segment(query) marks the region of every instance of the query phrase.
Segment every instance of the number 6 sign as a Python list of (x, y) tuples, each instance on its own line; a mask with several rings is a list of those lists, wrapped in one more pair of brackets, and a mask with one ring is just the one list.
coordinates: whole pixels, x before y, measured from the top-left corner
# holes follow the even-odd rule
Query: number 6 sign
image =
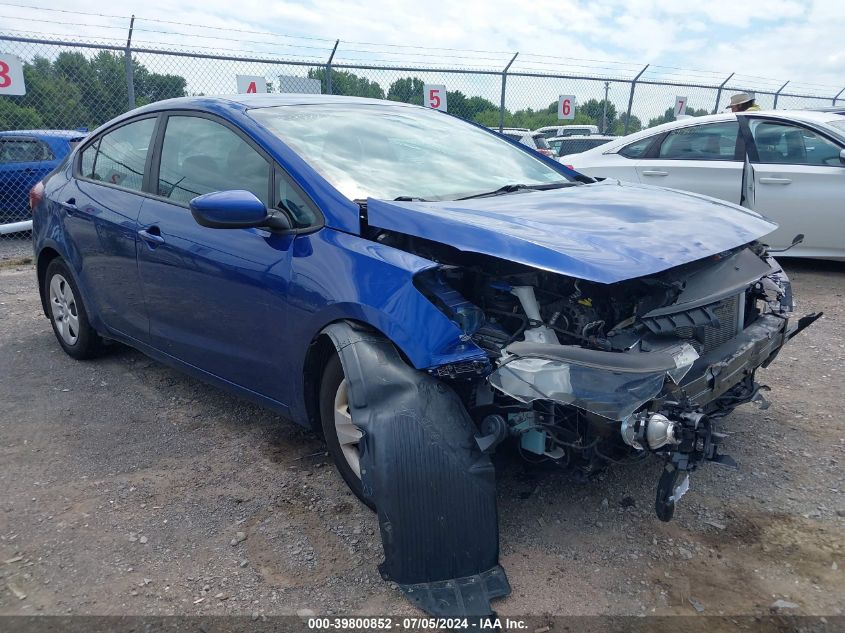
[(0, 95), (26, 95), (22, 63), (17, 57), (5, 54), (0, 54)]
[(557, 112), (557, 118), (563, 120), (571, 120), (575, 118), (575, 112), (576, 98), (572, 95), (560, 95)]
[(424, 94), (424, 106), (446, 112), (447, 110), (447, 93), (445, 85), (424, 84), (423, 90)]

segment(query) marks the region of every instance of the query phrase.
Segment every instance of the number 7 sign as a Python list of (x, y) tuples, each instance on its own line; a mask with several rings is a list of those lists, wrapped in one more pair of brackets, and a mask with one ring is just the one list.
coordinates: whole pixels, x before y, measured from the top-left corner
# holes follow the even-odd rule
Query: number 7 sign
[(18, 96), (26, 94), (22, 63), (17, 57), (5, 54), (0, 54), (0, 95), (14, 95)]
[(685, 112), (688, 98), (684, 96), (676, 96), (675, 100), (674, 115), (676, 119), (680, 117), (685, 115)]
[(445, 112), (447, 111), (447, 93), (445, 85), (423, 84), (424, 102), (425, 107), (436, 109)]

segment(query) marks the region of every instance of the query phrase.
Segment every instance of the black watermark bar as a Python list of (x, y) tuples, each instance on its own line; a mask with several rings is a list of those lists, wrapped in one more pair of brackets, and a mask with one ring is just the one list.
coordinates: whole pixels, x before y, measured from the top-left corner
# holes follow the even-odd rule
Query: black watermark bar
[(758, 616), (502, 616), (467, 618), (436, 618), (424, 616), (224, 616), (0, 616), (0, 633), (259, 633), (329, 631), (513, 631), (529, 633), (712, 633), (726, 631), (762, 633), (845, 633), (845, 616), (787, 616), (778, 614)]

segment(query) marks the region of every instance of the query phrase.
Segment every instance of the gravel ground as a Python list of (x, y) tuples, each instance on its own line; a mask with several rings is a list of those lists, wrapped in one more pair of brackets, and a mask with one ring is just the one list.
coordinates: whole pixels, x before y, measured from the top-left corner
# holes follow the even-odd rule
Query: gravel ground
[[(75, 362), (61, 351), (39, 307), (31, 265), (7, 265), (0, 272), (0, 571), (0, 614), (419, 614), (396, 589), (377, 576), (382, 550), (375, 516), (350, 496), (316, 435), (122, 347), (94, 362)], [(779, 607), (790, 614), (841, 615), (845, 606), (845, 477), (844, 368), (845, 264), (788, 262), (801, 311), (824, 310), (827, 316), (792, 342), (760, 379), (772, 387), (768, 411), (744, 405), (728, 420), (726, 450), (742, 465), (739, 473), (711, 465), (696, 473), (672, 523), (661, 524), (651, 510), (661, 463), (654, 461), (613, 468), (587, 484), (578, 484), (563, 471), (528, 471), (518, 460), (504, 456), (498, 460), (501, 559), (513, 586), (513, 595), (493, 605), (502, 616), (557, 614), (766, 614)]]
[(11, 263), (15, 261), (19, 261), (23, 258), (31, 258), (33, 253), (32, 241), (30, 232), (22, 232), (24, 233), (4, 234), (0, 234), (0, 265)]

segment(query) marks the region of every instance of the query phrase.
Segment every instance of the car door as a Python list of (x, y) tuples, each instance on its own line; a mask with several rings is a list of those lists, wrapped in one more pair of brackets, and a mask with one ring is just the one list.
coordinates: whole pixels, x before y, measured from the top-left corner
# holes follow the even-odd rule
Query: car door
[(841, 144), (798, 123), (748, 116), (747, 128), (753, 141), (753, 148), (749, 151), (754, 177), (754, 197), (753, 208), (776, 221), (780, 227), (766, 239), (770, 245), (776, 248), (788, 247), (797, 234), (804, 234), (804, 242), (792, 249), (791, 254), (820, 257), (842, 257), (844, 252), (842, 227), (845, 217), (845, 167), (839, 157)]
[(736, 119), (681, 127), (670, 131), (637, 163), (636, 170), (640, 181), (644, 183), (703, 194), (738, 204), (740, 200), (740, 193), (743, 163), (743, 150), (739, 138), (739, 126)]
[(0, 137), (0, 224), (30, 219), (28, 203), (28, 194), (31, 188), (53, 168), (55, 157), (49, 146), (42, 141), (32, 136), (15, 135)]
[(58, 193), (58, 202), (63, 208), (62, 220), (67, 241), (67, 257), (96, 313), (108, 329), (123, 336), (147, 342), (149, 327), (136, 263), (137, 222), (144, 196), (143, 191), (157, 115), (148, 115), (118, 125), (97, 136), (85, 145), (75, 157), (74, 176)]
[(188, 204), (194, 197), (217, 190), (249, 190), (268, 205), (276, 196), (272, 184), (287, 178), (284, 174), (273, 175), (270, 158), (243, 134), (221, 120), (195, 113), (170, 113), (160, 132), (151, 198), (145, 200), (141, 210), (138, 264), (150, 320), (151, 344), (164, 353), (223, 380), (285, 404), (288, 398), (286, 380), (279, 372), (280, 359), (285, 356), (286, 300), (294, 233), (278, 234), (262, 229), (214, 229), (201, 226), (193, 219)]

